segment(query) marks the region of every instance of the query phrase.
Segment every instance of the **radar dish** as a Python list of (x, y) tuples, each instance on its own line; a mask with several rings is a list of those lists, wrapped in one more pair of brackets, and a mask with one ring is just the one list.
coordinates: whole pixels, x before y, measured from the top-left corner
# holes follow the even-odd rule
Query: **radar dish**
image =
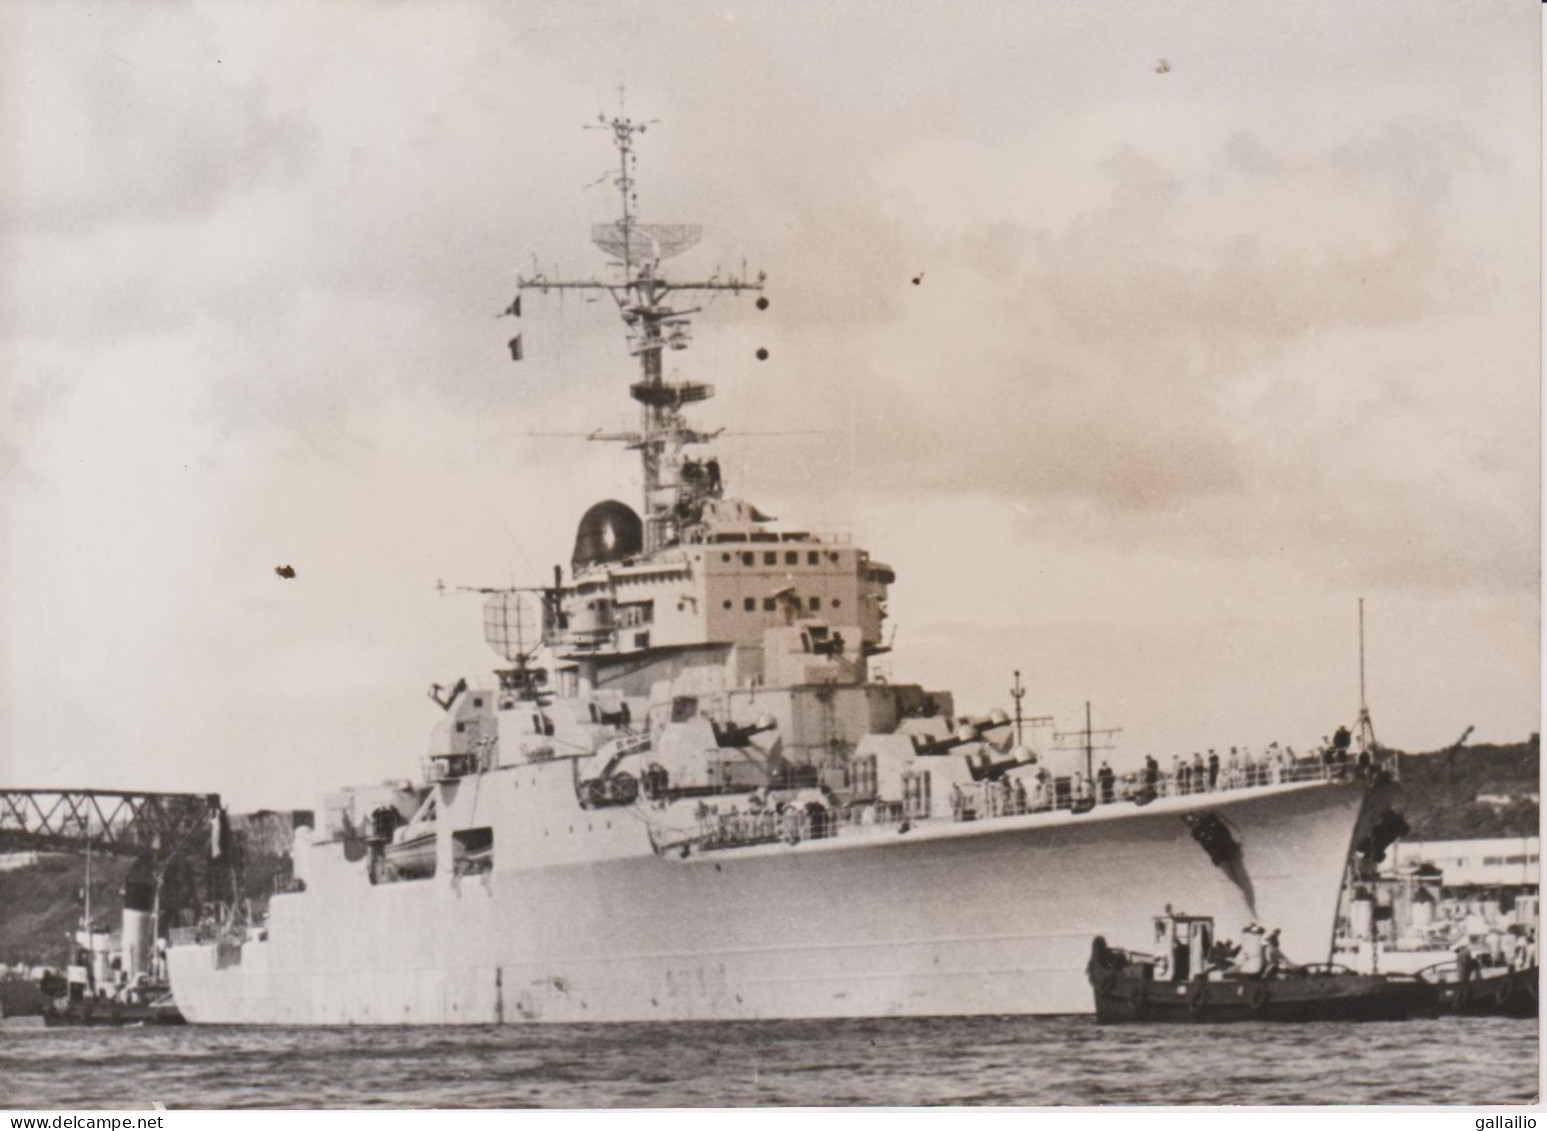
[(625, 230), (620, 222), (593, 225), (591, 237), (594, 245), (613, 257), (633, 261), (660, 260), (679, 255), (696, 245), (702, 237), (702, 225), (668, 224), (632, 224), (625, 241)]
[(517, 663), (529, 657), (542, 641), (542, 623), (523, 594), (515, 591), (493, 593), (484, 603), (484, 631), (487, 644), (508, 662)]

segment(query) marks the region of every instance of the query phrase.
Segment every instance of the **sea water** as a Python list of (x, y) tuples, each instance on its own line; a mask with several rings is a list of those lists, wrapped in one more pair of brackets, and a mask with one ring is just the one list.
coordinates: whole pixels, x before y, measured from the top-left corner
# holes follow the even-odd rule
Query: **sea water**
[(936, 1018), (459, 1028), (180, 1028), (0, 1030), (0, 1108), (233, 1108), (616, 1108), (775, 1105), (1070, 1105), (1479, 1104), (1535, 1102), (1538, 1095), (1538, 1021), (1453, 1017), (1390, 1023), (1244, 1023), (1219, 1025), (1099, 1026), (1090, 1018)]

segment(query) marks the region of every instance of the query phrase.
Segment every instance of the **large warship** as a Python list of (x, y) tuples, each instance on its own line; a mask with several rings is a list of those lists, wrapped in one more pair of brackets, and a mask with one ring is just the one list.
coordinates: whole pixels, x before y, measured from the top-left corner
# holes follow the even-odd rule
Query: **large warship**
[(637, 431), (591, 434), (636, 449), (643, 467), (640, 506), (601, 501), (581, 517), (569, 569), (534, 587), (485, 590), (485, 636), (503, 661), (488, 682), (431, 689), (443, 714), (421, 780), (329, 792), (294, 845), (294, 872), (259, 923), (232, 918), (174, 932), (168, 962), (177, 1006), (194, 1023), (329, 1024), (459, 1024), (921, 1015), (1090, 1013), (1084, 970), (1090, 936), (1140, 937), (1167, 901), (1227, 924), (1279, 925), (1285, 951), (1310, 957), (1330, 948), (1346, 866), (1386, 806), (1381, 768), (1277, 757), (1214, 776), (1059, 767), (1030, 749), (1008, 715), (960, 716), (950, 693), (886, 679), (871, 664), (883, 651), (891, 569), (849, 539), (777, 522), (734, 493), (712, 451), (716, 433), (688, 420), (714, 388), (665, 373), (664, 354), (688, 347), (695, 295), (762, 295), (761, 275), (675, 280), (662, 265), (697, 242), (698, 228), (637, 221), (634, 142), (646, 126), (621, 115), (598, 120), (617, 148), (622, 216), (591, 231), (610, 264), (597, 279), (522, 278), (509, 315), (547, 292), (584, 289), (615, 299), (638, 368), (628, 391), (639, 407)]

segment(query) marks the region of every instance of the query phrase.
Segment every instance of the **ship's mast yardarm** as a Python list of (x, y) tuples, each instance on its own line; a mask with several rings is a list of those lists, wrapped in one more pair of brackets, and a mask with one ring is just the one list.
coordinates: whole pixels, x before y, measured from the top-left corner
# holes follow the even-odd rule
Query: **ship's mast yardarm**
[(641, 405), (639, 431), (590, 433), (590, 439), (622, 442), (641, 453), (645, 552), (659, 549), (675, 541), (673, 506), (684, 446), (707, 441), (717, 434), (695, 431), (681, 414), (684, 406), (710, 399), (714, 386), (693, 381), (666, 381), (662, 351), (686, 349), (690, 343), (690, 315), (700, 312), (698, 307), (674, 308), (666, 302), (671, 295), (763, 289), (763, 274), (751, 281), (735, 276), (685, 281), (668, 280), (659, 272), (662, 261), (692, 248), (702, 236), (699, 225), (639, 224), (636, 215), (634, 136), (645, 132), (649, 124), (621, 116), (598, 115), (598, 123), (587, 128), (610, 130), (620, 159), (615, 183), (620, 195), (620, 219), (593, 226), (592, 243), (611, 256), (621, 279), (552, 280), (542, 275), (518, 278), (519, 287), (549, 290), (606, 291), (612, 296), (629, 331), (630, 352), (639, 359), (639, 379), (630, 386), (631, 397)]

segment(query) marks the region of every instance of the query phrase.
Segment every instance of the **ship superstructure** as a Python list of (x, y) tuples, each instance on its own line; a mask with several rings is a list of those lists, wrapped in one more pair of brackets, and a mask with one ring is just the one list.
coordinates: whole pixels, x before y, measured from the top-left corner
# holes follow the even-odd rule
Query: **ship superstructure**
[(641, 507), (603, 500), (580, 518), (571, 563), (544, 586), (485, 590), (485, 636), (504, 662), (488, 685), (431, 690), (443, 711), (422, 783), (349, 789), (325, 796), (317, 829), (297, 838), (294, 882), (272, 899), (268, 921), (182, 932), (169, 954), (181, 1011), (193, 1022), (422, 1023), (1089, 1011), (1083, 968), (1089, 936), (1134, 934), (1169, 899), (1225, 922), (1269, 919), (1283, 927), (1286, 949), (1312, 955), (1330, 946), (1341, 878), (1358, 829), (1371, 823), (1373, 772), (1358, 779), (1334, 766), (1281, 761), (1196, 791), (1169, 776), (1060, 774), (1019, 743), (1005, 713), (959, 717), (951, 694), (873, 676), (870, 659), (883, 650), (890, 568), (847, 539), (779, 523), (736, 496), (689, 411), (713, 396), (711, 384), (667, 376), (663, 355), (689, 346), (695, 294), (761, 292), (762, 276), (673, 280), (662, 264), (698, 241), (697, 227), (637, 222), (633, 142), (646, 127), (622, 116), (600, 120), (619, 153), (620, 219), (593, 228), (592, 239), (612, 260), (608, 279), (521, 278), (523, 297), (561, 289), (606, 292), (616, 302), (638, 370), (629, 390), (640, 411), (637, 431), (593, 434), (641, 453)]

